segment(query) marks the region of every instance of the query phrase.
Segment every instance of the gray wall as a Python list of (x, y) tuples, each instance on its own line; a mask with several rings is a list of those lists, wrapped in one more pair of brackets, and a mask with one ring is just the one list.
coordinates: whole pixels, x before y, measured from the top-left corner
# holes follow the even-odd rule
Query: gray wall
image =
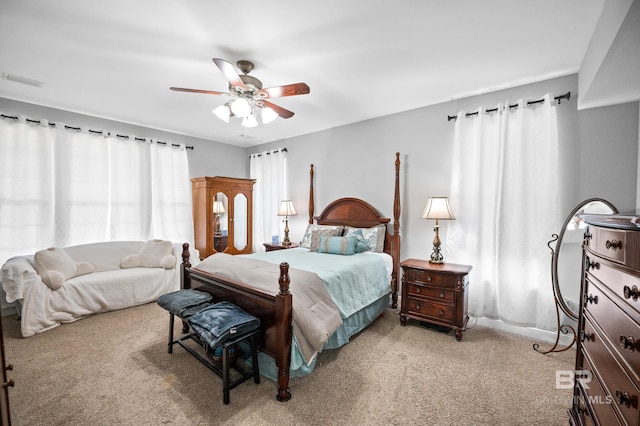
[[(561, 177), (567, 190), (560, 194), (561, 218), (565, 217), (580, 200), (596, 196), (608, 199), (622, 211), (635, 209), (637, 161), (638, 157), (638, 103), (634, 103), (577, 111), (577, 74), (541, 82), (462, 99), (272, 143), (247, 148), (247, 154), (280, 147), (287, 147), (290, 177), (289, 193), (299, 214), (289, 220), (291, 240), (300, 241), (306, 228), (310, 163), (315, 164), (315, 211), (316, 215), (329, 202), (340, 197), (353, 196), (369, 201), (385, 216), (392, 217), (394, 166), (394, 152), (401, 152), (401, 231), (403, 238), (401, 258), (415, 257), (424, 258), (430, 255), (433, 236), (432, 221), (418, 219), (428, 196), (449, 195), (454, 123), (447, 121), (447, 116), (462, 110), (472, 111), (481, 106), (492, 107), (499, 102), (538, 99), (547, 93), (558, 95), (571, 91), (571, 99), (557, 106), (559, 124)], [(441, 223), (441, 239), (446, 242), (446, 224)], [(452, 206), (454, 213), (465, 206)]]

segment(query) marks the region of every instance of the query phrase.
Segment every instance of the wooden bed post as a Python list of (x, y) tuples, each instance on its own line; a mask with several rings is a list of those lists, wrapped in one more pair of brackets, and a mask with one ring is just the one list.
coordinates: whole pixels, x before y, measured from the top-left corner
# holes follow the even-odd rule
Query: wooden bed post
[[(185, 242), (182, 246), (183, 249), (182, 254), (182, 263), (180, 267), (180, 289), (187, 289), (191, 288), (191, 279), (189, 275), (186, 271), (186, 269), (191, 267), (190, 259), (189, 244)], [(182, 318), (182, 333), (185, 334), (189, 332), (189, 326), (186, 320)]]
[(398, 282), (399, 278), (398, 275), (400, 258), (399, 260), (400, 252), (400, 235), (399, 231), (400, 225), (400, 194), (399, 181), (400, 159), (400, 153), (396, 151), (395, 170), (395, 185), (393, 210), (394, 220), (393, 227), (394, 231), (392, 239), (392, 256), (394, 260), (392, 276), (392, 308), (397, 308), (398, 294)]
[(291, 394), (289, 389), (290, 367), (292, 343), (292, 295), (289, 290), (290, 278), (288, 273), (289, 265), (287, 262), (280, 263), (279, 292), (276, 298), (276, 312), (280, 312), (283, 314), (276, 318), (276, 334), (277, 348), (275, 360), (278, 371), (278, 392), (276, 397), (278, 401), (285, 402), (291, 399)]
[(310, 166), (310, 181), (309, 202), (309, 218), (308, 222), (309, 224), (313, 224), (314, 220), (314, 188), (313, 183), (314, 171), (314, 167), (312, 163)]

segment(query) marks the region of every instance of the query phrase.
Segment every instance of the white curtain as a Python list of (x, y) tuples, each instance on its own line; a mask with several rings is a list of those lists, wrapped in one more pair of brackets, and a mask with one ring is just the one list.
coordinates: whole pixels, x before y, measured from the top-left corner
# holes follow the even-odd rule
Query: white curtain
[(190, 181), (185, 147), (160, 146), (153, 141), (139, 141), (90, 132), (86, 129), (74, 130), (59, 122), (52, 128), (44, 119), (38, 123), (27, 122), (23, 116), (17, 119), (0, 119), (0, 263), (15, 255), (35, 253), (39, 249), (55, 246), (60, 247), (91, 242), (114, 240), (143, 240), (159, 238), (180, 242), (193, 242)]
[(557, 121), (553, 96), (546, 95), (543, 102), (528, 106), (521, 100), (516, 108), (510, 108), (507, 102), (498, 106), (498, 111), (490, 113), (480, 110), (476, 116), (467, 119), (464, 112), (459, 113), (455, 127), (451, 205), (457, 220), (448, 222), (447, 237), (447, 261), (472, 265), (469, 293), (469, 313), (475, 316), (502, 320), (510, 324), (555, 330), (554, 301), (550, 283), (550, 251), (547, 245), (551, 235), (559, 229), (558, 196), (559, 186)]
[(254, 251), (264, 251), (263, 243), (272, 241), (272, 236), (279, 235), (282, 242), (284, 228), (282, 224), (283, 218), (277, 216), (279, 205), (281, 200), (287, 199), (286, 176), (287, 165), (286, 158), (286, 150), (282, 149), (272, 150), (250, 155), (250, 178), (257, 180), (254, 186), (253, 244)]

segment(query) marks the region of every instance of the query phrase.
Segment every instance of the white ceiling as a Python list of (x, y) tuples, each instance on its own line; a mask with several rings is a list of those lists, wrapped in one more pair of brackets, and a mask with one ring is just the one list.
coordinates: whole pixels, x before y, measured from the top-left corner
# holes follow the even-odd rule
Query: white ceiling
[[(437, 0), (328, 0), (309, 2), (291, 0), (224, 2), (209, 0), (114, 0), (97, 2), (82, 0), (0, 0), (0, 71), (45, 82), (40, 89), (0, 79), (0, 97), (38, 104), (240, 146), (251, 146), (426, 106), (458, 98), (578, 72), (605, 0), (460, 0), (453, 2)], [(305, 81), (312, 90), (308, 95), (271, 99), (275, 103), (296, 113), (294, 117), (243, 131), (238, 119), (226, 124), (210, 113), (228, 97), (169, 91), (174, 86), (227, 92), (228, 83), (211, 58), (224, 58), (233, 64), (241, 58), (256, 63), (252, 74), (269, 87)]]

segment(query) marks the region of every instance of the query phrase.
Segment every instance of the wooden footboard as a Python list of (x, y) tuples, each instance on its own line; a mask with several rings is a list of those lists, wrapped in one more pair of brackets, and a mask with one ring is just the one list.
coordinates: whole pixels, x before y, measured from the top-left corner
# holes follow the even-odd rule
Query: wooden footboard
[(192, 268), (189, 259), (189, 244), (184, 242), (183, 247), (181, 271), (181, 289), (196, 289), (210, 293), (216, 302), (225, 300), (231, 302), (260, 319), (261, 323), (261, 332), (257, 340), (261, 350), (275, 359), (278, 372), (278, 390), (276, 398), (280, 401), (288, 401), (291, 397), (289, 386), (290, 366), (292, 342), (292, 296), (289, 290), (290, 281), (288, 271), (289, 267), (287, 263), (280, 263), (279, 292), (275, 295), (266, 293), (242, 283), (229, 280)]

